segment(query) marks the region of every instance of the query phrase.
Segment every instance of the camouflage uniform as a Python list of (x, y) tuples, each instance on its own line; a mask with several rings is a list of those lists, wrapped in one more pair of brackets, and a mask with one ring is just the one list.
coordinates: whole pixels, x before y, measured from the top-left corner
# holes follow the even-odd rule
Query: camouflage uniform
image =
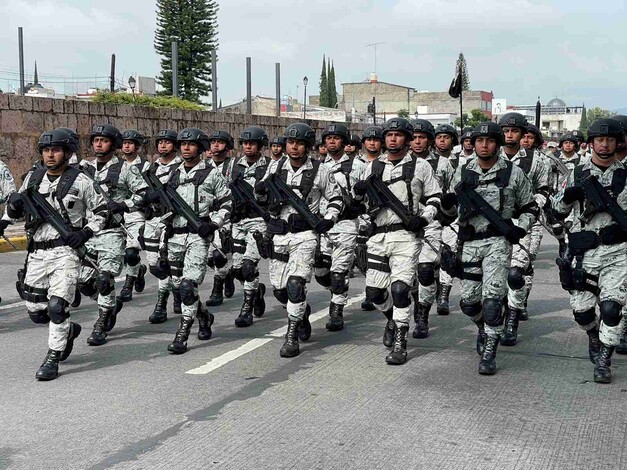
[(6, 202), (9, 195), (16, 191), (16, 185), (13, 177), (9, 169), (5, 163), (0, 160), (0, 204), (4, 204)]
[[(145, 217), (143, 211), (135, 211), (124, 214), (124, 224), (128, 232), (126, 239), (126, 248), (140, 249), (139, 236), (145, 224)], [(150, 163), (138, 155), (133, 162), (124, 161), (126, 166), (136, 166), (140, 174), (146, 171), (149, 167)], [(135, 266), (131, 266), (125, 263), (127, 275), (137, 278), (140, 273), (141, 263), (137, 263)]]

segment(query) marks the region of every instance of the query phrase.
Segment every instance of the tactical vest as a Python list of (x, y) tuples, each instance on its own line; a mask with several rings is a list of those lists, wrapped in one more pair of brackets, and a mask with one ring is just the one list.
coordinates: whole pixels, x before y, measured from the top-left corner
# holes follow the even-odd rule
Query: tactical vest
[[(474, 171), (470, 171), (467, 167), (468, 163), (463, 166), (461, 172), (461, 177), (462, 183), (476, 190), (480, 186), (487, 186), (490, 184), (494, 183), (499, 190), (499, 206), (498, 211), (502, 210), (504, 199), (504, 188), (508, 186), (513, 169), (513, 163), (508, 160), (504, 160), (507, 166), (498, 170), (493, 178), (488, 180), (479, 181), (480, 174)], [(467, 211), (472, 208), (462, 208)]]
[[(388, 181), (382, 181), (388, 186), (389, 186), (399, 181), (404, 181), (407, 187), (408, 205), (409, 213), (414, 214), (413, 201), (413, 196), (411, 188), (411, 183), (414, 177), (417, 158), (413, 155), (410, 155), (411, 161), (403, 166), (401, 175)], [(378, 173), (382, 175), (385, 167), (384, 163), (378, 159), (372, 162), (372, 174)]]
[[(63, 201), (69, 192), (76, 178), (80, 175), (81, 171), (73, 167), (69, 167), (59, 178), (59, 182), (57, 184), (56, 191), (52, 193), (52, 197), (56, 198), (60, 208), (61, 213), (66, 223), (71, 226), (69, 215)], [(47, 172), (47, 168), (39, 168), (33, 172), (28, 183), (28, 188), (38, 192), (41, 183)]]
[[(260, 165), (255, 168), (255, 182), (259, 182), (264, 176), (269, 164), (270, 158), (261, 156), (258, 162), (264, 161), (266, 165)], [(245, 168), (237, 163), (241, 161), (247, 157), (243, 156), (238, 159), (233, 166), (233, 172), (232, 170), (231, 180), (235, 180), (237, 178), (242, 174), (245, 173)], [(226, 175), (224, 170), (222, 175)], [(226, 165), (226, 162), (223, 164)]]
[[(321, 163), (319, 160), (310, 159), (313, 168), (303, 172), (299, 185), (288, 185), (291, 189), (300, 191), (303, 200), (307, 200), (308, 195), (313, 187), (314, 181)], [(288, 169), (284, 168), (287, 159), (281, 159), (278, 164), (276, 172), (283, 181), (287, 183), (287, 179)]]
[[(117, 160), (119, 161), (115, 163), (108, 168), (106, 177), (102, 180), (98, 181), (98, 184), (102, 185), (106, 185), (110, 190), (117, 188), (119, 179), (124, 163), (125, 162), (121, 160)], [(82, 168), (94, 178), (95, 178), (96, 171), (96, 167), (92, 165), (88, 165)]]
[(455, 171), (458, 167), (460, 162), (460, 158), (458, 154), (457, 158), (449, 159), (448, 160), (451, 165)]
[(222, 162), (222, 166), (220, 167), (222, 175), (226, 178), (227, 174), (229, 163), (231, 159), (230, 157), (226, 157), (224, 161)]
[[(624, 190), (627, 180), (627, 170), (623, 168), (616, 169), (612, 176), (612, 183), (608, 186), (603, 186), (606, 191), (615, 199), (617, 198), (620, 193)], [(581, 186), (581, 181), (591, 175), (590, 169), (584, 169), (584, 165), (579, 165), (573, 169), (574, 183), (575, 186)], [(580, 210), (583, 212), (588, 209), (589, 202), (587, 199), (580, 203)]]
[(351, 189), (350, 174), (352, 170), (355, 157), (349, 157), (349, 159), (340, 163), (340, 166), (332, 171), (333, 174), (342, 173), (345, 177), (347, 184), (347, 191), (350, 195)]
[(524, 157), (518, 160), (518, 164), (517, 165), (527, 175), (529, 175), (533, 162), (534, 152), (532, 149), (524, 149), (526, 154), (526, 157)]
[(184, 174), (185, 178), (181, 182), (180, 176), (184, 173), (181, 171), (172, 171), (170, 177), (168, 180), (167, 185), (175, 190), (181, 185), (191, 183), (194, 185), (194, 205), (193, 209), (197, 214), (199, 211), (199, 192), (198, 188), (202, 185), (211, 172), (215, 169), (215, 165), (207, 165), (206, 168), (196, 171), (192, 177), (188, 177)]

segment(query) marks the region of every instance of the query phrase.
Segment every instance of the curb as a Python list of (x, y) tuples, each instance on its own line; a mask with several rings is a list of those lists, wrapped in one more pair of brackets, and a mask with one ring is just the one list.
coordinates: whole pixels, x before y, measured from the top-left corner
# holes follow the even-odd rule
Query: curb
[[(9, 237), (9, 239), (20, 251), (27, 250), (27, 236), (18, 236), (16, 237)], [(0, 238), (0, 253), (11, 252), (16, 251), (14, 247), (13, 247), (4, 239)]]

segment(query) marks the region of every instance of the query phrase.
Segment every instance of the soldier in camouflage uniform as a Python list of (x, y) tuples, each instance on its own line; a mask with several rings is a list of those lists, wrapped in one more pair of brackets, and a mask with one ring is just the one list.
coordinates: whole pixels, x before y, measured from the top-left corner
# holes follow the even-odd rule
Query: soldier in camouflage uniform
[(328, 152), (327, 151), (325, 143), (322, 141), (318, 141), (315, 146), (315, 150), (317, 151), (316, 159), (323, 161), (326, 157)]
[(471, 139), (473, 128), (471, 127), (463, 127), (462, 134), (460, 138), (461, 147), (460, 151), (456, 153), (456, 157), (466, 157), (466, 159), (471, 158), (474, 153), (474, 149), (472, 145), (472, 141)]
[[(307, 294), (306, 283), (310, 282), (314, 267), (314, 256), (319, 235), (328, 232), (334, 225), (343, 209), (343, 201), (341, 191), (333, 175), (326, 166), (308, 155), (315, 142), (315, 132), (307, 124), (296, 123), (287, 127), (285, 131), (287, 158), (268, 168), (263, 180), (258, 183), (255, 188), (256, 197), (263, 203), (271, 202), (271, 212), (279, 216), (269, 220), (267, 231), (272, 240), (272, 249), (269, 272), (275, 298), (286, 307), (288, 316), (286, 339), (280, 351), (281, 357), (294, 357), (300, 353), (299, 340), (306, 341), (311, 336), (311, 325), (309, 321), (310, 307), (307, 303)], [(280, 203), (270, 200), (267, 180), (272, 174), (276, 174), (298, 195), (306, 202), (312, 214), (318, 215), (323, 198), (328, 202), (325, 212), (312, 230), (311, 226), (299, 215), (292, 205), (284, 201)]]
[(96, 158), (92, 161), (81, 160), (81, 171), (94, 180), (94, 188), (103, 194), (108, 201), (106, 205), (109, 215), (105, 227), (99, 231), (86, 243), (87, 255), (99, 268), (99, 273), (89, 265), (83, 265), (78, 286), (82, 294), (89, 297), (98, 294), (99, 315), (92, 332), (87, 341), (88, 345), (96, 346), (105, 344), (107, 335), (116, 324), (116, 316), (122, 306), (122, 301), (116, 301), (115, 288), (115, 277), (121, 273), (124, 260), (124, 249), (126, 237), (122, 227), (123, 218), (122, 214), (140, 210), (144, 192), (147, 186), (136, 166), (129, 166), (115, 155), (115, 150), (122, 147), (122, 136), (118, 129), (108, 124), (93, 125), (90, 135), (90, 141)]
[[(570, 292), (570, 300), (575, 320), (588, 335), (590, 359), (595, 363), (594, 382), (610, 383), (612, 378), (610, 366), (613, 349), (619, 345), (625, 319), (622, 314), (627, 298), (627, 233), (624, 227), (627, 223), (627, 191), (625, 186), (627, 170), (622, 163), (616, 160), (617, 144), (625, 139), (621, 124), (611, 119), (598, 119), (588, 129), (588, 143), (593, 150), (591, 161), (578, 165), (568, 177), (565, 188), (553, 198), (553, 207), (563, 219), (572, 211), (574, 215), (569, 237), (569, 258), (561, 261), (560, 272), (561, 285)], [(615, 200), (616, 212), (609, 204), (598, 205), (594, 203), (595, 196), (602, 192), (611, 200)], [(597, 190), (585, 184), (587, 178), (594, 178), (602, 187)], [(600, 311), (600, 327), (595, 311), (597, 303)]]
[[(16, 187), (14, 179), (10, 171), (7, 166), (4, 162), (0, 161), (0, 204), (4, 204), (7, 200), (10, 195), (16, 191)], [(4, 232), (8, 226), (11, 222), (6, 218), (0, 219), (0, 236), (4, 236)]]
[[(353, 158), (359, 155), (362, 147), (361, 139), (359, 135), (355, 133), (351, 133), (349, 138), (343, 150), (346, 155), (350, 158)], [(328, 152), (328, 146), (327, 149)], [(324, 136), (323, 139), (324, 141)]]
[[(479, 374), (492, 376), (496, 371), (496, 353), (503, 329), (503, 301), (507, 292), (507, 278), (513, 244), (518, 243), (527, 233), (534, 221), (533, 210), (535, 206), (531, 185), (523, 170), (509, 161), (500, 151), (505, 142), (501, 129), (496, 123), (486, 122), (479, 125), (474, 129), (472, 139), (477, 157), (457, 169), (451, 187), (455, 190), (442, 197), (442, 210), (452, 217), (459, 206), (459, 238), (462, 274), (461, 309), (478, 327), (477, 351), (482, 356), (479, 366)], [(469, 190), (474, 190), (475, 194), (496, 211), (507, 230), (500, 231), (487, 219), (485, 211), (480, 211), (463, 200), (463, 205), (457, 199), (467, 195)], [(518, 217), (516, 226), (511, 220), (515, 213)]]
[(283, 136), (274, 137), (270, 143), (271, 157), (273, 161), (281, 160), (280, 159), (285, 156), (285, 140)]
[(36, 375), (37, 380), (54, 380), (58, 375), (58, 363), (68, 358), (73, 349), (74, 341), (81, 333), (81, 325), (70, 321), (68, 307), (73, 300), (81, 266), (81, 261), (76, 249), (102, 230), (106, 222), (106, 206), (101, 196), (97, 194), (91, 181), (77, 170), (68, 166), (70, 158), (78, 146), (70, 134), (59, 128), (41, 135), (39, 142), (39, 150), (42, 155), (44, 167), (33, 171), (28, 174), (19, 192), (11, 194), (7, 206), (7, 215), (14, 219), (23, 218), (25, 211), (24, 195), (27, 191), (36, 191), (45, 197), (48, 202), (61, 216), (70, 231), (66, 238), (62, 238), (57, 230), (46, 220), (28, 215), (26, 226), (29, 236), (27, 264), (21, 296), (25, 301), (29, 316), (36, 324), (49, 324), (48, 352)]
[[(125, 282), (120, 292), (119, 299), (123, 302), (131, 301), (132, 297), (133, 288), (139, 293), (143, 291), (145, 287), (145, 276), (147, 269), (140, 261), (140, 244), (138, 240), (140, 233), (143, 229), (145, 222), (145, 217), (143, 211), (135, 211), (124, 214), (124, 223), (128, 232), (126, 240), (125, 256), (124, 261), (127, 272)], [(141, 147), (144, 143), (144, 137), (141, 133), (134, 129), (127, 129), (122, 134), (122, 140), (123, 142), (121, 150), (127, 166), (136, 166), (140, 174), (144, 172), (149, 168), (149, 162), (138, 154)]]
[(424, 228), (433, 221), (438, 212), (441, 192), (430, 164), (409, 154), (410, 143), (414, 137), (414, 128), (410, 122), (402, 118), (394, 118), (385, 122), (383, 136), (387, 152), (367, 166), (364, 180), (357, 183), (354, 190), (358, 197), (362, 197), (367, 193), (370, 175), (377, 175), (407, 210), (409, 217), (406, 225), (390, 207), (376, 207), (367, 199), (374, 226), (374, 230), (367, 244), (368, 268), (366, 276), (366, 296), (388, 319), (384, 334), (384, 344), (393, 349), (386, 357), (386, 363), (393, 365), (405, 364), (407, 357), (407, 337), (411, 315), (412, 298), (409, 292), (414, 284)]

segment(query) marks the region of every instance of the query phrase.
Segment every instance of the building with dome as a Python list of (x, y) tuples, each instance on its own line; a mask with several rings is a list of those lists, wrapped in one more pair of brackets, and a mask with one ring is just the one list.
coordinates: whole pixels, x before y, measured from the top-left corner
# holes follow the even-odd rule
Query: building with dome
[(535, 123), (535, 115), (536, 105), (522, 105), (508, 106), (507, 111), (513, 111), (520, 112), (526, 116), (528, 121), (539, 126), (541, 131), (551, 138), (558, 138), (566, 132), (578, 129), (581, 121), (584, 105), (578, 106), (570, 106), (562, 99), (556, 97), (549, 100), (546, 104), (542, 104), (541, 109), (541, 124)]

